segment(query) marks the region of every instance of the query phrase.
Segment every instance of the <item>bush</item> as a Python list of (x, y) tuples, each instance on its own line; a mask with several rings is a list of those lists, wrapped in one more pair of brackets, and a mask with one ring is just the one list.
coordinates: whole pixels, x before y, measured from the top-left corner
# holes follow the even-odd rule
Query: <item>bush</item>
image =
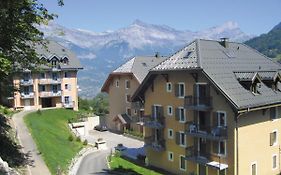
[(79, 135), (77, 138), (76, 136), (76, 141), (79, 142), (81, 142), (81, 139)]
[(88, 145), (88, 142), (86, 138), (83, 143), (83, 145)]
[(74, 138), (73, 139), (73, 135), (69, 135), (68, 139), (71, 143), (72, 142)]
[(42, 112), (39, 108), (36, 113), (39, 115), (43, 114), (42, 113)]
[(9, 110), (6, 108), (4, 108), (3, 113), (5, 114), (9, 114)]

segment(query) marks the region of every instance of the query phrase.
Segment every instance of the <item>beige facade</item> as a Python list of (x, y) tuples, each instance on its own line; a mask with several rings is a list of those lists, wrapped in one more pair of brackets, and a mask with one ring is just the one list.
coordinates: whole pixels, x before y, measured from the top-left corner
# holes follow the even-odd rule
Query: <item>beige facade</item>
[[(279, 107), (277, 113), (277, 119), (273, 120), (270, 119), (270, 109), (258, 110), (254, 112), (248, 112), (240, 115), (237, 121), (237, 126), (238, 130), (236, 130), (236, 114), (228, 101), (212, 84), (209, 91), (200, 105), (192, 103), (188, 100), (190, 96), (194, 97), (199, 95), (194, 92), (194, 87), (202, 85), (208, 87), (211, 83), (200, 73), (184, 71), (177, 71), (175, 72), (167, 72), (166, 76), (157, 75), (145, 92), (145, 114), (154, 117), (154, 106), (160, 106), (163, 112), (156, 113), (157, 121), (162, 127), (155, 123), (146, 124), (145, 131), (146, 154), (150, 165), (164, 169), (175, 174), (185, 174), (194, 173), (200, 175), (209, 175), (226, 174), (231, 175), (238, 174), (242, 175), (247, 174), (251, 174), (252, 163), (257, 163), (257, 173), (271, 175), (280, 173), (279, 149), (281, 140), (279, 134), (281, 127), (281, 108)], [(277, 130), (277, 141), (270, 147), (270, 133)], [(184, 84), (184, 92), (183, 97), (178, 97), (176, 88), (180, 88), (177, 84)], [(178, 118), (177, 108), (184, 108), (184, 121)], [(183, 138), (185, 144), (181, 145), (181, 136), (177, 133), (183, 133)], [(276, 168), (273, 168), (273, 156), (276, 156)], [(185, 168), (181, 167), (181, 155), (185, 163)], [(167, 84), (171, 84), (172, 90), (167, 90)], [(199, 75), (196, 81), (194, 77), (194, 73)], [(172, 108), (172, 113), (169, 109)], [(172, 137), (169, 133), (172, 132)]]
[(78, 110), (78, 99), (77, 76), (77, 70), (66, 70), (52, 69), (48, 69), (38, 72), (34, 72), (26, 71), (22, 73), (18, 74), (14, 78), (14, 87), (19, 90), (14, 93), (14, 97), (10, 98), (12, 106), (17, 109), (22, 108), (27, 110), (32, 109), (38, 109), (52, 107), (59, 107), (70, 108), (74, 110)]
[[(133, 118), (138, 116), (139, 111), (134, 109), (131, 102), (131, 98), (136, 89), (138, 88), (139, 84), (138, 80), (131, 74), (112, 74), (109, 83), (107, 87), (108, 88), (109, 104), (109, 113), (107, 118), (106, 119), (107, 126), (112, 130), (117, 131), (124, 131), (124, 129), (131, 129), (136, 131), (140, 131), (140, 125), (137, 125), (134, 121), (133, 123)], [(126, 121), (122, 123), (122, 121), (118, 120), (118, 115), (122, 115), (120, 114), (127, 114), (130, 119), (130, 124)]]

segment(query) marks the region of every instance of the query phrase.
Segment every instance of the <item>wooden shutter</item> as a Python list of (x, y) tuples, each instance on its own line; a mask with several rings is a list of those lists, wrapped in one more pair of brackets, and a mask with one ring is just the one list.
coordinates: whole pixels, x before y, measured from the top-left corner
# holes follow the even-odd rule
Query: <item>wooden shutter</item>
[(194, 97), (197, 97), (198, 93), (197, 95), (197, 84), (194, 84), (193, 87), (193, 93)]
[(179, 97), (179, 84), (175, 84), (175, 96), (178, 97)]
[(197, 126), (198, 122), (198, 114), (199, 112), (195, 110), (193, 113), (194, 115), (194, 122)]
[(159, 112), (158, 117), (162, 118), (164, 115), (164, 111), (163, 106), (159, 106), (158, 108), (159, 108), (158, 114)]
[(176, 138), (175, 141), (177, 145), (180, 145), (180, 133), (178, 132), (176, 132), (176, 136), (175, 134)]
[(272, 133), (274, 132), (270, 133), (270, 145), (271, 147), (274, 143), (274, 138), (275, 140), (274, 135), (274, 133)]
[(153, 104), (151, 107), (151, 118), (154, 118), (155, 112), (155, 108)]
[(211, 117), (213, 117), (213, 121), (212, 126), (214, 127), (218, 126), (218, 113), (217, 112), (213, 112), (213, 116)]
[(180, 119), (180, 109), (178, 108), (176, 108), (175, 113), (175, 117), (176, 121), (179, 121)]
[(210, 84), (207, 84), (206, 87), (206, 97), (210, 97)]
[(71, 84), (68, 84), (68, 90), (71, 91)]
[(219, 147), (218, 143), (219, 145), (218, 141), (214, 141), (212, 142), (213, 144), (212, 145), (213, 149), (213, 153), (218, 154), (218, 145)]
[(196, 156), (198, 155), (198, 142), (199, 138), (195, 139), (194, 140), (194, 147), (192, 151), (191, 149), (192, 153), (193, 154)]
[(270, 119), (275, 119), (276, 117), (276, 108), (270, 108)]

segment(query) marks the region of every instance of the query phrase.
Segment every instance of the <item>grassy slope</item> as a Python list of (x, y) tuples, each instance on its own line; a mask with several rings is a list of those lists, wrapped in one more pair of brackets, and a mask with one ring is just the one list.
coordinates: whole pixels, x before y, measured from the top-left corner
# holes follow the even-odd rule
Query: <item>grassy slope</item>
[(41, 111), (41, 115), (36, 112), (32, 113), (28, 115), (24, 118), (25, 122), (30, 130), (39, 150), (43, 155), (45, 161), (52, 174), (56, 174), (56, 169), (59, 165), (65, 172), (71, 160), (82, 147), (82, 144), (74, 141), (70, 142), (68, 139), (70, 132), (67, 125), (68, 119), (76, 117), (76, 112), (70, 110), (60, 109), (56, 109), (52, 110), (47, 110)]
[(137, 173), (147, 175), (147, 174), (150, 175), (161, 175), (161, 174), (156, 172), (152, 170), (147, 169), (143, 167), (136, 165), (120, 157), (117, 157), (113, 156), (111, 160), (110, 165), (111, 169), (114, 170), (114, 169), (120, 167), (118, 166), (122, 166), (123, 169), (129, 170), (129, 169)]

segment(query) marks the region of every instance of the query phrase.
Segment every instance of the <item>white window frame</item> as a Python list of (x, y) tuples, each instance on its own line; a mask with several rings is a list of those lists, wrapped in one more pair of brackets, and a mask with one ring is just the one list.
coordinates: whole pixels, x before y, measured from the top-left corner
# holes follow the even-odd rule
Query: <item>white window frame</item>
[(272, 131), (272, 133), (276, 132), (276, 139), (272, 146), (277, 146), (278, 144), (278, 130), (276, 129)]
[(129, 94), (125, 94), (125, 101), (126, 103), (130, 103), (127, 99), (127, 95), (131, 95)]
[[(185, 157), (184, 155), (180, 155), (179, 158), (179, 169), (182, 171), (186, 171), (187, 169), (187, 162), (186, 164), (187, 160), (186, 162)], [(181, 157), (185, 158), (184, 159), (185, 167), (184, 165), (185, 169), (184, 170), (181, 166)]]
[(182, 114), (183, 113), (179, 112), (180, 117), (179, 115), (179, 122), (181, 123), (185, 123), (186, 121), (186, 111), (184, 107), (178, 107), (179, 110), (183, 110), (184, 116), (184, 120), (180, 120), (182, 119)]
[[(278, 167), (278, 158), (277, 154), (273, 154), (272, 157), (272, 170), (276, 170)], [(274, 164), (273, 159), (275, 156), (276, 158), (276, 164), (275, 162), (276, 166), (277, 167), (273, 167)]]
[[(173, 114), (173, 107), (169, 105), (167, 107), (167, 114), (168, 116), (172, 116)], [(170, 112), (169, 108), (170, 110), (171, 108), (171, 114)]]
[[(178, 87), (179, 89), (178, 90), (179, 94), (178, 98), (184, 98), (185, 96), (185, 83), (183, 82), (179, 82), (178, 84), (179, 86)], [(181, 90), (180, 92), (181, 87), (180, 89), (181, 86), (179, 85), (183, 85), (183, 93), (181, 96), (180, 94)]]
[[(185, 148), (186, 146), (186, 139), (185, 132), (181, 131), (179, 131), (180, 135), (180, 139), (179, 137), (180, 141), (180, 145), (179, 143), (180, 146)], [(184, 138), (184, 144), (181, 143), (182, 139), (182, 134)]]
[(129, 89), (127, 86), (127, 82), (128, 82), (130, 81), (126, 79), (125, 82), (125, 89)]
[[(172, 83), (171, 82), (167, 82), (166, 85), (166, 92), (172, 92)], [(170, 84), (170, 88), (169, 90), (169, 86)]]
[[(218, 155), (221, 156), (226, 156), (227, 150), (227, 149), (226, 145), (227, 147), (226, 142), (225, 140), (223, 141), (218, 141)], [(220, 153), (220, 148), (221, 150), (220, 143), (221, 142), (225, 143), (224, 144), (225, 149), (225, 153), (223, 154)]]
[(255, 175), (259, 174), (257, 172), (258, 166), (257, 168), (258, 164), (257, 166), (257, 161), (255, 161), (251, 163), (250, 168), (250, 175), (252, 175), (253, 171), (252, 173), (252, 167), (255, 163), (256, 167), (256, 174)]
[[(167, 136), (169, 139), (173, 139), (174, 138), (174, 134), (173, 129), (168, 128), (170, 129), (167, 130), (168, 134), (167, 132)], [(172, 131), (172, 135), (170, 135), (170, 131)]]
[(115, 85), (118, 89), (119, 87), (119, 80), (116, 80), (115, 83)]
[(222, 125), (220, 125), (220, 115), (218, 114), (223, 113), (225, 117), (225, 121), (223, 122), (225, 122), (223, 126), (227, 126), (227, 115), (225, 111), (217, 111), (217, 119), (218, 127), (222, 127)]
[[(168, 160), (173, 162), (174, 160), (174, 156), (173, 152), (168, 151)], [(171, 160), (170, 155), (172, 155), (172, 159)]]

